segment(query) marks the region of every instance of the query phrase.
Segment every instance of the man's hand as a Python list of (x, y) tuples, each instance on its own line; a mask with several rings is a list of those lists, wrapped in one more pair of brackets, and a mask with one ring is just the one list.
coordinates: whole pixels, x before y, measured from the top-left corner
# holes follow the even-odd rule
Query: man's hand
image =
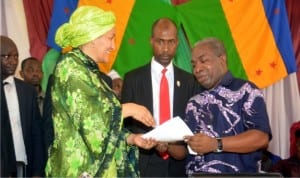
[(167, 151), (168, 149), (168, 143), (163, 142), (159, 142), (156, 146), (155, 148), (157, 151), (162, 153)]
[(203, 154), (211, 152), (216, 150), (217, 146), (217, 142), (216, 138), (211, 137), (200, 133), (199, 133), (192, 136), (186, 136), (184, 140), (191, 148), (191, 149), (199, 154)]

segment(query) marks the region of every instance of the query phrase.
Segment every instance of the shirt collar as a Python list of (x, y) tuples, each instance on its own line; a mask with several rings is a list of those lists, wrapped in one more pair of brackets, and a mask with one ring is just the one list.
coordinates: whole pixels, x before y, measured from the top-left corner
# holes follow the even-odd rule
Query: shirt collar
[(173, 73), (174, 67), (173, 68), (173, 64), (171, 61), (169, 65), (165, 67), (163, 66), (154, 59), (154, 57), (152, 57), (151, 64), (151, 69), (152, 67), (151, 71), (152, 69), (155, 73), (159, 73), (159, 75), (164, 68), (168, 69), (167, 70), (167, 73), (171, 73), (169, 72)]
[(227, 72), (224, 76), (220, 82), (218, 86), (226, 86), (230, 85), (231, 81), (232, 83), (233, 77), (233, 76), (231, 72), (229, 71), (227, 71)]
[(14, 82), (14, 76), (12, 75), (3, 80), (3, 83), (5, 83), (5, 82), (9, 84), (13, 84)]

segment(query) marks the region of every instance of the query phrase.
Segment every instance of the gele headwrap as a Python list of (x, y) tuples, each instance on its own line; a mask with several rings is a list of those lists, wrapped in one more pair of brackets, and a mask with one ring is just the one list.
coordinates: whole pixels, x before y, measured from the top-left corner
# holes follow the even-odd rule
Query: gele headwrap
[(55, 41), (59, 46), (63, 48), (67, 47), (71, 47), (75, 48), (79, 46), (87, 43), (95, 39), (104, 34), (113, 28), (115, 24), (116, 19), (114, 14), (110, 11), (105, 11), (95, 6), (80, 6), (72, 14), (68, 23), (65, 23), (59, 27), (56, 33)]

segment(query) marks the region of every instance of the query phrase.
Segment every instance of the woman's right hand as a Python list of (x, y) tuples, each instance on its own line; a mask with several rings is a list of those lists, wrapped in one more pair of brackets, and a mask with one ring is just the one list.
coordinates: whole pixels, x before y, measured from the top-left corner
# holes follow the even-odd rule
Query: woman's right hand
[(152, 115), (149, 110), (145, 107), (144, 106), (133, 103), (125, 103), (123, 104), (122, 105), (122, 114), (124, 118), (131, 117), (132, 117), (138, 121), (139, 121), (148, 126), (154, 127), (155, 125), (155, 121)]
[(127, 141), (126, 139), (128, 145), (135, 145), (141, 148), (146, 149), (147, 149), (147, 150), (152, 148), (157, 145), (157, 141), (156, 141), (153, 139), (146, 139), (142, 138), (142, 135), (144, 134), (131, 134), (127, 137)]

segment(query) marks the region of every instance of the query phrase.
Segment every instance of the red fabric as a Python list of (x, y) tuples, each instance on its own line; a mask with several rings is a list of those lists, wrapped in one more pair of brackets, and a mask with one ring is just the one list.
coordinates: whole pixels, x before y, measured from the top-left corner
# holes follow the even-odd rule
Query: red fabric
[(293, 123), (290, 129), (290, 156), (292, 156), (296, 155), (297, 150), (296, 149), (296, 139), (295, 134), (296, 130), (299, 130), (300, 128), (300, 121)]
[(36, 58), (40, 60), (41, 61), (48, 50), (49, 49), (46, 43), (48, 32), (51, 16), (52, 12), (53, 0), (23, 0), (24, 7), (26, 19), (28, 33), (30, 46), (30, 52), (31, 56)]
[(298, 10), (300, 6), (300, 1), (298, 0), (286, 0), (286, 7), (289, 20), (290, 27), (291, 31), (292, 38), (296, 61), (297, 67), (297, 77), (299, 89), (299, 94), (300, 92), (300, 11)]
[[(165, 75), (167, 69), (164, 68), (162, 71), (162, 76), (160, 84), (160, 120), (160, 124), (161, 124), (170, 119), (170, 105), (169, 88), (168, 81)], [(160, 153), (160, 155), (164, 160), (168, 159), (169, 155), (167, 152), (163, 152), (165, 153)]]

